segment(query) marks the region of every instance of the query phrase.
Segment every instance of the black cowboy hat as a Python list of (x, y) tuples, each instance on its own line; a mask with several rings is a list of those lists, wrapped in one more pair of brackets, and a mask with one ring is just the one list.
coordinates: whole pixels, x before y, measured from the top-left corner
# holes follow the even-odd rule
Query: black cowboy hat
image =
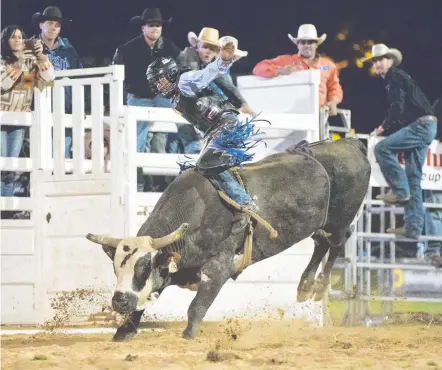
[(68, 24), (72, 21), (69, 19), (63, 18), (61, 11), (58, 7), (52, 6), (50, 6), (45, 9), (44, 8), (43, 14), (39, 13), (40, 12), (36, 13), (32, 16), (32, 22), (36, 25), (37, 25), (44, 22), (49, 20), (52, 21), (56, 21), (62, 24)]
[(141, 16), (142, 17), (138, 16), (133, 17), (130, 21), (132, 25), (140, 26), (148, 24), (170, 24), (172, 20), (172, 18), (163, 21), (161, 11), (157, 8), (148, 8), (143, 11), (143, 12)]

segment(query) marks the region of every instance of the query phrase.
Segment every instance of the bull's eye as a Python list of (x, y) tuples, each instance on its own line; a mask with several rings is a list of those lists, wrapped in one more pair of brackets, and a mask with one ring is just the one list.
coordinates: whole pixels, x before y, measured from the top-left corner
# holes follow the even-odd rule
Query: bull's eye
[(132, 285), (134, 291), (138, 292), (142, 290), (145, 286), (146, 282), (149, 277), (152, 270), (151, 257), (150, 252), (148, 254), (138, 259), (139, 260), (135, 263), (134, 270), (134, 275)]
[(130, 251), (130, 247), (126, 245), (123, 246), (123, 251), (125, 252), (129, 252)]

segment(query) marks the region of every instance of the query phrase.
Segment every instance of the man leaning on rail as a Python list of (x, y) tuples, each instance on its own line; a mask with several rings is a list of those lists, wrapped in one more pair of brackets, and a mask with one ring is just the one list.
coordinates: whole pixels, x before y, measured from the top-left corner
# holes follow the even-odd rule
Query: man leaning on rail
[[(408, 74), (398, 67), (402, 61), (402, 54), (399, 50), (390, 48), (383, 44), (377, 44), (372, 47), (372, 57), (364, 60), (372, 62), (376, 73), (383, 78), (390, 106), (387, 116), (382, 124), (373, 131), (372, 135), (378, 136), (382, 134), (389, 135), (375, 146), (375, 156), (384, 177), (391, 189), (391, 193), (378, 195), (376, 198), (390, 204), (404, 204), (404, 227), (387, 229), (387, 232), (406, 237), (417, 238), (422, 234), (424, 223), (424, 211), (421, 185), (422, 171), (428, 148), (436, 136), (437, 126), (437, 120), (433, 113), (433, 109), (430, 103), (415, 81)], [(405, 152), (405, 171), (400, 165), (396, 157), (398, 152)]]

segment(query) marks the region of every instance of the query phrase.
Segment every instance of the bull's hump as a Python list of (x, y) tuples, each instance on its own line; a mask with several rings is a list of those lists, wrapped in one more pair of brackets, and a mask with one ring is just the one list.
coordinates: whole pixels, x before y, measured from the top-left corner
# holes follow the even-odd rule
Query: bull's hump
[(301, 155), (292, 154), (286, 153), (277, 153), (279, 154), (274, 154), (264, 158), (261, 160), (254, 163), (251, 163), (244, 166), (244, 172), (253, 172), (259, 170), (273, 169), (277, 167), (289, 165), (291, 166), (308, 157)]

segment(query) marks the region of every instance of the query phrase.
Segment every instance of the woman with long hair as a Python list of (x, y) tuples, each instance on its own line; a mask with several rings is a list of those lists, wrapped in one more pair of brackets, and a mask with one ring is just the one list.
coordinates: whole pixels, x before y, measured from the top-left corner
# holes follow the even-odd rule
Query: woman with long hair
[[(4, 27), (1, 33), (1, 49), (0, 72), (1, 90), (0, 111), (29, 112), (31, 109), (34, 87), (42, 89), (55, 79), (54, 69), (47, 56), (43, 54), (43, 46), (40, 40), (25, 40), (25, 35), (22, 28), (16, 25)], [(1, 156), (6, 157), (18, 157), (22, 146), (25, 132), (25, 128), (17, 126), (5, 126), (1, 125)], [(2, 173), (1, 190), (1, 196), (13, 196), (15, 189), (15, 173)]]

